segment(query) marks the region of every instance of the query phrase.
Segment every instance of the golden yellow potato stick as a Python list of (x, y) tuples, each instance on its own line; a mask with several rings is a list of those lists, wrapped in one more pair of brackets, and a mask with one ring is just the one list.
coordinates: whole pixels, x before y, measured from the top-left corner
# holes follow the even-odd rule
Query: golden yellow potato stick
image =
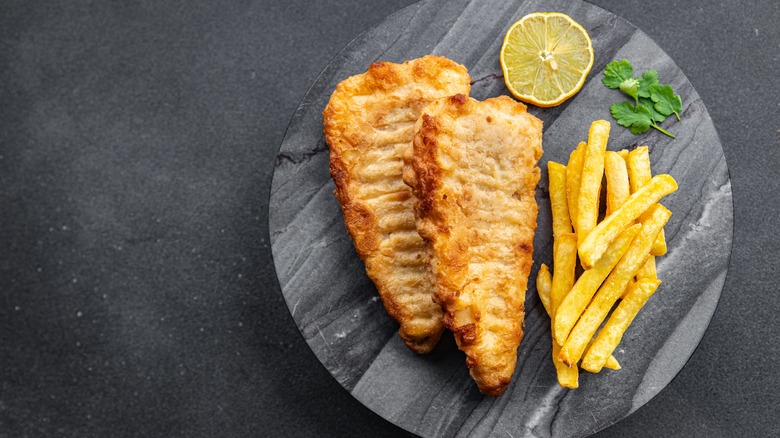
[(553, 315), (555, 315), (560, 304), (572, 288), (574, 281), (577, 250), (576, 248), (577, 240), (576, 234), (572, 233), (561, 234), (556, 240), (554, 252), (554, 266), (551, 295), (551, 305)]
[[(628, 171), (630, 179), (630, 185), (632, 193), (636, 191), (641, 187), (648, 183), (652, 178), (648, 146), (641, 146), (630, 152), (626, 161), (628, 166)], [(653, 247), (651, 254), (655, 256), (660, 256), (666, 254), (667, 248), (665, 238), (665, 232), (662, 230)]]
[(583, 266), (587, 269), (594, 265), (597, 260), (603, 255), (610, 243), (618, 234), (663, 197), (677, 190), (677, 182), (669, 175), (661, 174), (652, 178), (650, 182), (631, 195), (623, 205), (595, 227), (582, 242), (579, 248), (579, 255)]
[[(552, 359), (556, 369), (559, 383), (562, 387), (571, 388), (578, 388), (578, 371), (576, 367), (569, 367), (561, 362), (559, 358), (560, 349), (560, 345), (553, 339)], [(552, 310), (550, 307), (550, 298), (552, 283), (551, 275), (549, 269), (546, 264), (542, 264), (537, 275), (536, 283), (537, 287), (537, 291), (548, 315), (552, 318)], [(614, 356), (609, 355), (603, 367), (615, 370), (620, 370), (621, 366)]]
[(605, 164), (604, 170), (606, 182), (606, 215), (610, 214), (622, 205), (630, 196), (629, 179), (625, 161), (617, 152), (607, 151), (605, 154)]
[[(641, 146), (628, 154), (627, 163), (630, 182), (631, 193), (635, 192), (652, 178), (650, 164), (648, 146)], [(655, 260), (654, 255), (661, 255), (666, 252), (666, 247), (664, 230), (662, 230), (655, 242), (651, 251), (651, 255), (643, 266), (637, 273), (637, 278), (657, 278)], [(628, 293), (628, 287), (624, 294)]]
[(633, 193), (637, 191), (643, 186), (649, 182), (652, 177), (649, 156), (649, 150), (647, 146), (639, 146), (628, 154), (626, 161), (629, 175), (631, 192)]
[(581, 357), (586, 347), (611, 308), (624, 291), (627, 284), (645, 262), (649, 255), (650, 249), (657, 236), (671, 215), (670, 211), (660, 204), (651, 206), (649, 217), (642, 223), (642, 227), (624, 255), (607, 278), (565, 341), (562, 345), (560, 359), (568, 365), (576, 364)]
[(633, 278), (631, 279), (630, 279), (626, 287), (621, 296), (621, 299), (627, 294), (630, 288), (634, 285), (636, 280)]
[[(575, 367), (569, 367), (561, 362), (559, 358), (560, 346), (553, 338), (552, 343), (552, 359), (555, 367), (558, 380), (560, 385), (567, 388), (578, 388), (578, 369)], [(550, 299), (552, 284), (549, 270), (545, 264), (542, 264), (537, 277), (537, 290), (542, 301), (549, 316), (553, 314), (553, 310), (550, 306)]]
[[(629, 152), (625, 149), (617, 152), (607, 151), (605, 155), (605, 177), (607, 184), (606, 197), (607, 195), (607, 208), (606, 215), (610, 214), (622, 205), (627, 200), (631, 193), (626, 162), (625, 160), (628, 156)], [(625, 294), (633, 283), (633, 278), (626, 289)]]
[[(602, 368), (606, 368), (614, 370), (618, 370), (623, 369), (615, 357), (610, 355), (606, 360)], [(589, 343), (585, 351), (589, 351), (590, 346), (595, 342), (596, 338), (594, 337)], [(567, 365), (562, 363), (564, 367)], [(560, 358), (557, 359), (560, 360)]]
[(597, 120), (591, 124), (583, 161), (579, 192), (577, 199), (577, 215), (572, 217), (576, 224), (575, 228), (581, 241), (597, 225), (601, 184), (604, 172), (604, 157), (610, 130), (609, 122), (602, 120)]
[(555, 162), (548, 162), (549, 191), (552, 215), (552, 226), (554, 239), (563, 234), (572, 232), (571, 222), (569, 216), (566, 188), (566, 166)]
[(554, 365), (555, 366), (559, 385), (566, 388), (574, 389), (578, 387), (578, 381), (579, 371), (577, 367), (575, 366), (570, 367), (562, 362), (559, 357), (561, 346), (554, 340), (552, 340), (552, 357)]
[(581, 175), (585, 149), (587, 145), (585, 142), (581, 142), (577, 147), (570, 155), (567, 167), (566, 180), (566, 184), (568, 208), (572, 224), (576, 233), (577, 224), (575, 220), (578, 214), (577, 201), (579, 192)]
[(615, 357), (612, 355), (610, 355), (605, 362), (604, 366), (602, 367), (614, 370), (618, 370), (622, 369), (622, 367)]
[(556, 340), (562, 345), (579, 318), (604, 280), (627, 251), (631, 243), (642, 227), (639, 223), (622, 232), (609, 247), (605, 254), (592, 269), (584, 271), (571, 290), (565, 297), (555, 312), (554, 331)]
[(612, 353), (620, 342), (624, 333), (644, 305), (660, 284), (658, 279), (643, 279), (636, 282), (625, 297), (612, 314), (593, 342), (582, 360), (582, 368), (592, 372), (598, 372), (609, 363)]
[[(551, 301), (551, 322), (559, 305), (565, 295), (571, 290), (574, 280), (576, 261), (576, 248), (577, 238), (575, 233), (565, 233), (560, 235), (555, 239), (554, 258), (554, 265), (555, 269), (552, 277)], [(577, 367), (570, 367), (562, 363), (559, 358), (560, 354), (560, 346), (555, 340), (553, 335), (552, 356), (558, 377), (559, 384), (563, 387), (572, 388), (578, 388), (578, 377), (579, 373)]]
[(536, 281), (537, 292), (542, 303), (548, 315), (552, 313), (550, 298), (552, 283), (552, 278), (549, 269), (546, 264), (542, 264), (537, 274)]
[(657, 279), (655, 256), (650, 255), (647, 260), (637, 272), (636, 274), (637, 280), (642, 279)]

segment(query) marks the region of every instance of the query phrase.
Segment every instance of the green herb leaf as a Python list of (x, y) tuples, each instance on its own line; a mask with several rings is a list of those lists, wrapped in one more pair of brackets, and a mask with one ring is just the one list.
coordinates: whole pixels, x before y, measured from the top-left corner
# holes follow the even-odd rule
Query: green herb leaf
[(679, 112), (682, 110), (682, 102), (679, 95), (675, 95), (672, 87), (668, 85), (654, 85), (650, 87), (650, 97), (654, 103), (655, 110), (661, 114), (668, 116), (674, 113), (678, 120), (680, 120)]
[(650, 111), (646, 106), (642, 105), (635, 106), (628, 102), (624, 102), (611, 105), (610, 112), (619, 125), (629, 128), (633, 134), (641, 134), (645, 132), (651, 127), (675, 139), (676, 137), (656, 124), (653, 119)]
[(646, 107), (651, 114), (651, 119), (658, 123), (663, 122), (667, 116), (661, 114), (655, 110), (654, 103), (650, 98), (646, 98), (640, 97), (639, 100), (640, 105)]
[(658, 72), (655, 70), (646, 70), (643, 74), (638, 80), (638, 97), (650, 98), (650, 87), (658, 84)]
[(602, 83), (609, 88), (616, 89), (620, 87), (621, 83), (626, 80), (632, 78), (633, 70), (632, 66), (627, 60), (623, 59), (624, 60), (610, 62), (605, 68), (603, 80), (602, 78)]
[(681, 96), (675, 95), (671, 86), (659, 84), (657, 70), (647, 70), (638, 78), (633, 77), (633, 68), (628, 60), (624, 60), (611, 62), (605, 67), (604, 76), (602, 81), (605, 86), (614, 89), (618, 88), (624, 93), (634, 99), (634, 103), (624, 102), (614, 104), (610, 107), (610, 111), (617, 123), (630, 129), (633, 134), (641, 134), (647, 132), (651, 127), (673, 138), (677, 137), (657, 125), (674, 113), (679, 121), (682, 108)]
[(639, 134), (646, 132), (650, 127), (653, 122), (649, 110), (641, 105), (637, 107), (628, 102), (624, 102), (614, 104), (610, 106), (610, 112), (619, 125), (630, 128), (632, 133)]
[(625, 80), (621, 83), (619, 87), (622, 92), (634, 98), (636, 104), (638, 104), (638, 85), (639, 83), (637, 79), (632, 78)]

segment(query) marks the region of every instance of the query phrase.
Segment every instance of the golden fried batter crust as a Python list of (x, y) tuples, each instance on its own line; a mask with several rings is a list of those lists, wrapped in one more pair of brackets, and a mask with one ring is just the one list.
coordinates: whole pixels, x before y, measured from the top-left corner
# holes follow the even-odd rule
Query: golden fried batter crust
[(330, 148), (330, 171), (336, 186), (335, 194), (341, 205), (347, 229), (371, 279), (375, 283), (387, 311), (400, 325), (399, 334), (409, 348), (418, 353), (427, 353), (437, 344), (443, 331), (442, 310), (432, 299), (434, 283), (427, 267), (424, 243), (416, 231), (413, 209), (414, 200), (410, 189), (402, 182), (403, 154), (414, 136), (414, 124), (423, 108), (431, 101), (458, 93), (469, 94), (470, 78), (465, 67), (443, 57), (426, 56), (400, 64), (381, 62), (372, 64), (366, 73), (351, 77), (339, 83), (323, 113), (325, 138)]
[(417, 200), (415, 207), (417, 229), (430, 247), (430, 265), (437, 284), (436, 298), (445, 310), (445, 325), (454, 332), (458, 347), (465, 352), (471, 374), (482, 392), (495, 396), (502, 394), (511, 380), (516, 364), (518, 347), (523, 337), (524, 303), (527, 282), (532, 263), (534, 231), (536, 227), (537, 205), (534, 196), (540, 173), (537, 163), (542, 154), (542, 121), (527, 113), (525, 105), (503, 96), (479, 102), (461, 94), (436, 101), (425, 108), (417, 124), (413, 144), (405, 158), (404, 180), (412, 188)]

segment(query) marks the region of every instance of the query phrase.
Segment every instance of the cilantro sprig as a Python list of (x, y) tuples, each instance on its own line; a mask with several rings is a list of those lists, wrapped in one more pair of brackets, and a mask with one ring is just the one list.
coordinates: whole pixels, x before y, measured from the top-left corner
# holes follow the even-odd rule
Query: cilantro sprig
[(610, 112), (619, 125), (629, 128), (633, 134), (641, 134), (653, 128), (675, 139), (674, 135), (659, 126), (667, 117), (674, 114), (679, 121), (682, 108), (682, 102), (679, 95), (675, 95), (672, 86), (660, 84), (658, 80), (658, 72), (654, 70), (648, 70), (638, 77), (634, 77), (633, 67), (627, 60), (623, 60), (610, 62), (605, 68), (602, 84), (612, 89), (619, 89), (625, 94), (633, 99), (633, 103), (629, 101), (619, 102), (610, 106)]
[(652, 127), (673, 138), (677, 138), (675, 136), (659, 126), (655, 122), (653, 114), (649, 108), (644, 104), (634, 105), (629, 101), (625, 101), (621, 103), (616, 103), (610, 106), (610, 112), (616, 120), (619, 125), (629, 128), (633, 134), (641, 134), (647, 131)]

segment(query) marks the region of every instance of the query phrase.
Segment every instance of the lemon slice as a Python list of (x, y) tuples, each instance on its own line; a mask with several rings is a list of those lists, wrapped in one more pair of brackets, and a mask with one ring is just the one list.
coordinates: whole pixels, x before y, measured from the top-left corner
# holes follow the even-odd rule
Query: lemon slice
[(504, 39), (500, 55), (500, 60), (506, 85), (513, 96), (522, 101), (541, 107), (550, 107), (562, 103), (580, 90), (594, 62), (594, 56), (591, 40), (585, 29), (566, 14), (554, 12), (538, 12), (527, 15), (511, 26)]

